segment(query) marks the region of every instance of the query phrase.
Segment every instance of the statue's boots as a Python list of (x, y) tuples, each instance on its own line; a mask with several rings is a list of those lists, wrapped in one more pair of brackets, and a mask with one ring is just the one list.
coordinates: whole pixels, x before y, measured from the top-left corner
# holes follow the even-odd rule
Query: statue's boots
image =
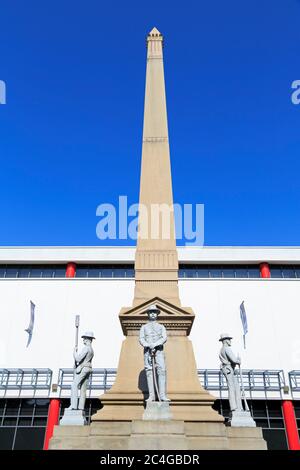
[(170, 400), (166, 395), (166, 377), (165, 373), (160, 373), (158, 377), (158, 384), (159, 390), (160, 400), (164, 402), (169, 402)]
[(155, 401), (155, 396), (153, 380), (152, 370), (148, 370), (147, 372), (146, 370), (147, 383), (149, 395), (148, 399), (145, 401), (150, 402)]

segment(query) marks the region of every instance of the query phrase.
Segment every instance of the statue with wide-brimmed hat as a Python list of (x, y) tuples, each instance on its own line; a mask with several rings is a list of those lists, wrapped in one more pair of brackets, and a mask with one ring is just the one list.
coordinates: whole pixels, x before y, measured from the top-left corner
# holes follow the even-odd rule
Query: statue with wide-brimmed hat
[(242, 403), (241, 398), (240, 387), (238, 381), (236, 366), (240, 365), (241, 361), (239, 356), (235, 356), (231, 348), (231, 344), (232, 336), (226, 333), (222, 333), (220, 337), (219, 341), (222, 342), (222, 347), (220, 351), (219, 356), (221, 363), (220, 367), (226, 379), (228, 387), (228, 391), (230, 408), (231, 412), (236, 411), (243, 411)]
[(152, 304), (147, 308), (148, 322), (140, 328), (139, 341), (144, 350), (144, 365), (146, 374), (149, 396), (146, 402), (152, 402), (157, 401), (166, 402), (170, 401), (166, 395), (166, 368), (164, 352), (164, 345), (167, 340), (167, 333), (164, 325), (158, 323), (157, 318), (160, 313), (159, 307), (155, 304)]
[[(80, 336), (83, 340), (84, 347), (79, 354), (78, 352), (78, 348), (75, 346), (73, 355), (75, 362), (74, 380), (73, 380), (71, 392), (71, 402), (70, 409), (75, 409), (84, 410), (85, 406), (86, 396), (86, 391), (87, 387), (88, 379), (92, 371), (92, 361), (94, 354), (92, 346), (92, 342), (95, 338), (93, 331), (89, 331)], [(79, 398), (78, 397), (78, 390), (80, 391)]]
[(78, 322), (77, 331), (77, 339), (74, 350), (73, 355), (75, 363), (74, 364), (74, 374), (71, 389), (71, 403), (69, 408), (65, 409), (64, 415), (60, 422), (60, 425), (68, 425), (85, 424), (85, 412), (84, 414), (87, 387), (89, 378), (92, 372), (92, 361), (94, 354), (92, 346), (92, 342), (95, 338), (93, 331), (86, 331), (82, 336), (84, 346), (82, 350), (78, 353), (78, 328), (79, 324)]
[[(241, 368), (241, 359), (238, 354), (236, 357), (231, 348), (231, 344), (232, 336), (226, 333), (222, 333), (219, 340), (222, 344), (222, 347), (220, 351), (219, 356), (221, 363), (220, 367), (226, 379), (228, 387), (228, 394), (230, 409), (229, 421), (226, 424), (234, 427), (255, 427), (256, 425), (252, 417), (247, 402), (243, 382), (243, 376)], [(241, 390), (240, 385), (242, 388), (242, 393), (245, 410), (243, 407), (241, 395)], [(238, 377), (240, 377), (240, 384), (238, 378)]]

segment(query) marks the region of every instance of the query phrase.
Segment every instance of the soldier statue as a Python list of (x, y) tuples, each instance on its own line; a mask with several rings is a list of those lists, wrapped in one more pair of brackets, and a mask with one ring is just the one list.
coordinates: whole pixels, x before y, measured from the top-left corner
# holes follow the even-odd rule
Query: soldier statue
[(243, 408), (241, 399), (240, 386), (238, 381), (236, 365), (240, 366), (241, 361), (239, 356), (235, 356), (231, 348), (231, 341), (232, 337), (227, 334), (221, 334), (219, 341), (223, 342), (222, 343), (222, 347), (219, 356), (221, 363), (220, 367), (226, 379), (228, 387), (229, 400), (230, 408), (231, 412), (236, 411), (243, 411)]
[[(73, 356), (74, 356), (75, 364), (74, 377), (71, 390), (71, 404), (69, 409), (74, 410), (84, 410), (85, 406), (87, 385), (89, 377), (92, 371), (92, 361), (94, 354), (92, 347), (92, 342), (95, 338), (93, 332), (87, 332), (83, 335), (82, 335), (84, 347), (80, 353), (78, 353), (78, 349), (75, 345)], [(80, 397), (78, 401), (78, 388), (80, 391)]]
[[(171, 401), (166, 397), (166, 371), (164, 351), (164, 344), (167, 340), (167, 333), (164, 325), (157, 322), (157, 318), (160, 313), (159, 308), (154, 304), (149, 307), (147, 311), (148, 319), (148, 323), (142, 326), (140, 330), (139, 341), (144, 350), (144, 363), (149, 394), (147, 402), (151, 402), (156, 401), (155, 391), (157, 393), (160, 401), (167, 402)], [(157, 373), (158, 383), (156, 386), (156, 374)]]

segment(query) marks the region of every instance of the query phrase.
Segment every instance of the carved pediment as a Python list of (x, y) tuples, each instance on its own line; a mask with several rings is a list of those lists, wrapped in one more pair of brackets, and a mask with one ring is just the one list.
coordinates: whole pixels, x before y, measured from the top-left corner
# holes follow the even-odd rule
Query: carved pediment
[(121, 309), (119, 316), (124, 335), (132, 334), (136, 334), (142, 325), (148, 321), (147, 310), (150, 305), (156, 304), (160, 310), (158, 321), (163, 324), (167, 329), (167, 330), (173, 334), (180, 334), (189, 335), (195, 316), (191, 308), (181, 307), (178, 306), (166, 301), (159, 297), (154, 297), (148, 301), (135, 306)]

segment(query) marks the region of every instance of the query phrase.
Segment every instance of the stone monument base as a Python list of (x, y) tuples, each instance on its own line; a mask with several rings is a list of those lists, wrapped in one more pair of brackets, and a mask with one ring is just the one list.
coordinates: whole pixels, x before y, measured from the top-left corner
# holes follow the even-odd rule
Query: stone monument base
[(250, 411), (232, 411), (230, 415), (229, 421), (228, 421), (227, 425), (233, 427), (256, 427), (255, 421), (253, 419), (250, 413)]
[(63, 449), (106, 450), (205, 450), (266, 450), (267, 446), (262, 436), (261, 428), (253, 427), (227, 427), (222, 423), (194, 422), (188, 422), (177, 420), (135, 420), (131, 421), (112, 421), (94, 422), (89, 426), (56, 426), (48, 449), (55, 450)]
[(172, 414), (171, 414), (169, 402), (146, 402), (146, 406), (145, 410), (143, 414), (143, 420), (168, 420), (172, 419)]
[(83, 410), (65, 409), (64, 414), (60, 421), (60, 426), (81, 426), (86, 424), (85, 413)]

